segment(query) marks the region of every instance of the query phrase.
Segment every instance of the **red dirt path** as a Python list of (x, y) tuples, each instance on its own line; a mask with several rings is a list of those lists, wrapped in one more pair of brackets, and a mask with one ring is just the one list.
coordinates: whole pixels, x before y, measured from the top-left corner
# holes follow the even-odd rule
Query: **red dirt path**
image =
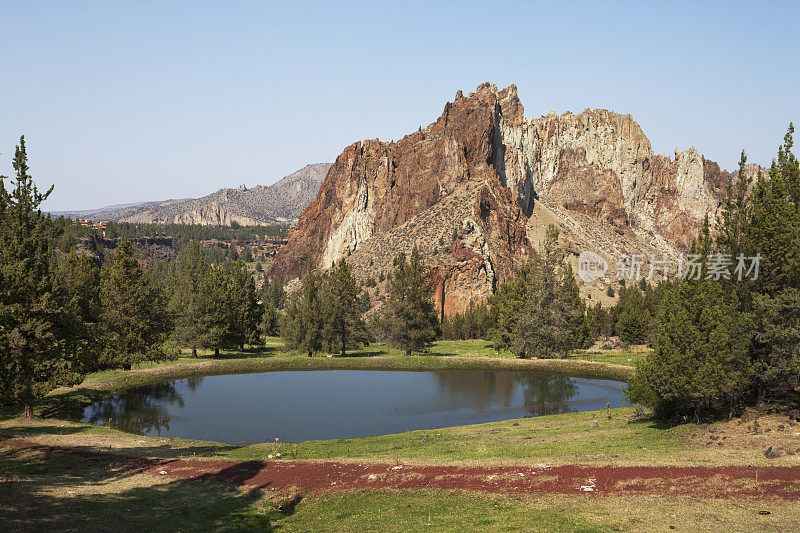
[(755, 498), (769, 497), (787, 500), (800, 500), (800, 466), (786, 467), (721, 466), (707, 467), (672, 466), (596, 466), (574, 465), (554, 466), (542, 465), (520, 466), (440, 466), (365, 464), (324, 461), (250, 461), (240, 462), (188, 459), (168, 459), (133, 457), (41, 445), (20, 439), (0, 440), (0, 446), (88, 457), (101, 462), (116, 473), (146, 473), (180, 479), (215, 480), (240, 486), (275, 490), (292, 489), (307, 492), (330, 490), (392, 488), (403, 489), (462, 489), (507, 494), (567, 494), (610, 495), (661, 494), (724, 498), (740, 497)]

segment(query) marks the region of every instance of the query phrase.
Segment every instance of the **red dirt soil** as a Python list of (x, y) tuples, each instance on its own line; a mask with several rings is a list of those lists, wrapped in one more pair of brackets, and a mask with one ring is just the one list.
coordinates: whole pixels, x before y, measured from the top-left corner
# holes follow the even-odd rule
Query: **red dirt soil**
[(239, 486), (272, 490), (292, 489), (307, 492), (333, 490), (394, 488), (399, 489), (458, 489), (517, 495), (530, 494), (584, 494), (588, 496), (650, 494), (686, 495), (710, 498), (771, 498), (800, 501), (800, 466), (786, 467), (721, 466), (707, 467), (671, 466), (596, 466), (574, 465), (555, 466), (543, 465), (519, 466), (441, 466), (365, 464), (324, 461), (293, 461), (285, 460), (232, 462), (228, 461), (134, 457), (47, 446), (20, 439), (0, 440), (0, 446), (87, 457), (103, 463), (116, 473), (144, 473), (180, 479), (215, 480)]

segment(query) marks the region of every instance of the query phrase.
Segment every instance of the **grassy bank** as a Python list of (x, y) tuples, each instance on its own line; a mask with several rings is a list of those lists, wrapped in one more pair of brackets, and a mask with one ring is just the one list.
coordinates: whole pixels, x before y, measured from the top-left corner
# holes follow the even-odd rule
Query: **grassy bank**
[[(517, 359), (507, 352), (498, 352), (485, 341), (439, 341), (431, 345), (428, 354), (407, 356), (400, 351), (383, 345), (375, 344), (350, 352), (346, 356), (319, 354), (311, 358), (284, 350), (281, 339), (270, 339), (264, 347), (241, 352), (235, 351), (224, 351), (217, 357), (202, 352), (195, 359), (186, 351), (176, 360), (160, 363), (145, 363), (134, 367), (131, 371), (113, 370), (90, 374), (80, 385), (56, 390), (36, 405), (36, 415), (42, 417), (73, 419), (79, 418), (84, 407), (117, 390), (163, 381), (201, 376), (288, 370), (411, 370), (420, 371), (443, 370), (527, 370), (555, 373), (579, 377), (626, 381), (633, 375), (634, 367), (603, 361), (581, 359), (579, 354), (563, 359)], [(7, 413), (7, 417), (18, 416), (18, 413)], [(616, 360), (627, 358), (615, 354)]]
[(344, 492), (306, 495), (294, 506), (288, 504), (294, 494), (238, 490), (212, 481), (176, 480), (132, 472), (117, 472), (82, 457), (0, 447), (0, 528), (18, 531), (73, 530), (78, 523), (81, 531), (255, 531), (456, 531), (638, 531), (683, 530), (741, 530), (745, 524), (748, 531), (788, 531), (800, 528), (800, 521), (795, 502), (709, 499), (661, 496), (616, 497), (566, 496), (508, 497), (461, 491), (419, 490), (408, 491), (390, 490)]

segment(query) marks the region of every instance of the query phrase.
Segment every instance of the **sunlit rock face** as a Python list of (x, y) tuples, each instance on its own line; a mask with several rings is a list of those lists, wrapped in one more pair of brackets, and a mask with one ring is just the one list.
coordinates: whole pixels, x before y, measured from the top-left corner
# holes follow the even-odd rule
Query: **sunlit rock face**
[(434, 271), (437, 305), (443, 317), (464, 310), (471, 301), (483, 301), (503, 282), (511, 279), (537, 246), (529, 240), (529, 219), (538, 200), (559, 216), (577, 214), (612, 228), (621, 235), (625, 232), (673, 251), (685, 249), (697, 234), (707, 212), (714, 217), (727, 174), (692, 148), (672, 157), (654, 154), (649, 141), (632, 117), (605, 110), (586, 110), (579, 114), (551, 112), (539, 118), (526, 118), (515, 86), (500, 90), (486, 82), (466, 97), (459, 91), (435, 122), (393, 143), (367, 139), (347, 147), (329, 170), (315, 200), (306, 208), (269, 270), (271, 278), (296, 278), (306, 260), (312, 259), (323, 269), (346, 257), (362, 280), (379, 279), (390, 271), (392, 257), (417, 245)]

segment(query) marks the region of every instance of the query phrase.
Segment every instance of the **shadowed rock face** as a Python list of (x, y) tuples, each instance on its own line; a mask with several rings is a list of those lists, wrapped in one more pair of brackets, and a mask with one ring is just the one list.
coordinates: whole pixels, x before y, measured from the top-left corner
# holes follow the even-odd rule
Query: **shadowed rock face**
[(691, 148), (673, 158), (654, 154), (649, 141), (633, 118), (604, 110), (548, 115), (535, 119), (526, 118), (515, 85), (500, 91), (488, 82), (466, 97), (459, 91), (436, 122), (392, 144), (369, 139), (347, 147), (330, 169), (315, 200), (305, 210), (270, 269), (271, 278), (295, 278), (309, 256), (324, 269), (345, 256), (354, 265), (357, 276), (366, 279), (388, 273), (394, 254), (417, 245), (434, 268), (437, 304), (444, 316), (465, 309), (470, 300), (481, 301), (491, 294), (499, 284), (512, 278), (534, 250), (527, 237), (526, 223), (538, 198), (554, 209), (581, 214), (625, 232), (634, 232), (675, 249), (685, 249), (700, 229), (706, 212), (714, 216), (728, 174)]

